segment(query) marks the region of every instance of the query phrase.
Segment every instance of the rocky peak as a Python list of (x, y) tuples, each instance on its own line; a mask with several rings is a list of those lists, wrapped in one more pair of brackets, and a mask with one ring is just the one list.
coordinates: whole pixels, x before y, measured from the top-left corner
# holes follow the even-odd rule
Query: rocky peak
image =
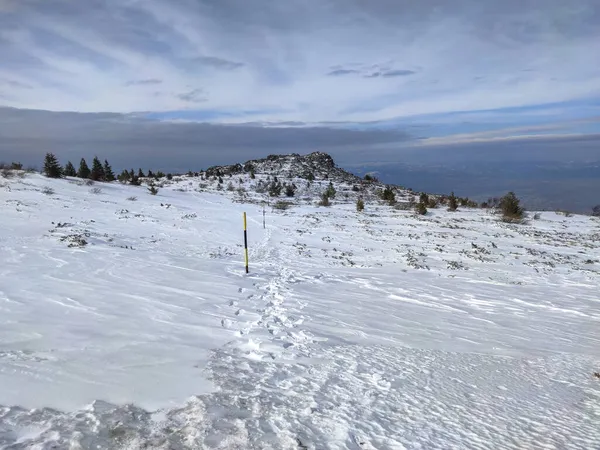
[(206, 170), (207, 176), (220, 176), (253, 171), (258, 174), (262, 174), (273, 175), (281, 177), (288, 177), (311, 178), (311, 174), (315, 179), (329, 179), (333, 181), (358, 182), (359, 178), (340, 168), (336, 167), (334, 160), (329, 154), (322, 152), (314, 152), (307, 155), (301, 155), (296, 153), (285, 155), (270, 155), (265, 158), (252, 160), (248, 161), (243, 164), (237, 164), (225, 166), (213, 166)]

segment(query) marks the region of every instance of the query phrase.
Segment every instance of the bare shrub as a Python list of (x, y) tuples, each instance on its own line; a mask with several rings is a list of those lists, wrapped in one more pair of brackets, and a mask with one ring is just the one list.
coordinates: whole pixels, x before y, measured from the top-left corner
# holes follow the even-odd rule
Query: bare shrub
[(49, 187), (44, 187), (41, 192), (46, 195), (53, 195), (55, 193), (54, 189), (53, 189)]
[(318, 203), (319, 206), (327, 207), (331, 206), (331, 203), (329, 197), (325, 191), (321, 196), (321, 198), (319, 202)]
[(90, 193), (97, 195), (102, 193), (102, 189), (98, 187), (97, 187), (90, 189)]
[(130, 196), (132, 197), (129, 197), (125, 200), (132, 201), (137, 201), (137, 197), (135, 196)]
[(85, 185), (88, 186), (93, 186), (95, 184), (93, 180), (89, 179), (85, 181)]
[(274, 209), (281, 210), (286, 210), (290, 208), (293, 204), (290, 202), (289, 201), (279, 200), (272, 205)]
[(359, 213), (360, 212), (364, 211), (365, 206), (364, 201), (362, 198), (358, 198), (356, 204), (356, 209)]

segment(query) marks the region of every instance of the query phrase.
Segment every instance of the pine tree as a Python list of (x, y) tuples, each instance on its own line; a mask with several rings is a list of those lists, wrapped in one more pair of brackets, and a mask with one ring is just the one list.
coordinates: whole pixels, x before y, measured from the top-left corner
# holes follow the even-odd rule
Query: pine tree
[(147, 174), (148, 178), (154, 178), (155, 176), (151, 170), (149, 170)]
[(110, 165), (107, 160), (105, 160), (103, 169), (104, 171), (104, 175), (105, 181), (110, 182), (114, 181), (117, 179), (116, 178), (113, 171), (111, 166)]
[(128, 170), (123, 170), (121, 174), (118, 176), (118, 180), (122, 183), (126, 183), (131, 179), (130, 174)]
[(427, 208), (425, 204), (426, 203), (420, 202), (415, 206), (415, 212), (420, 215), (426, 215), (427, 213)]
[(500, 199), (500, 207), (502, 211), (504, 221), (517, 221), (522, 220), (525, 214), (525, 210), (520, 205), (520, 201), (514, 192), (510, 192)]
[(396, 199), (394, 191), (391, 187), (392, 186), (387, 186), (384, 190), (381, 195), (382, 199), (386, 201), (391, 205), (393, 205), (396, 201)]
[(63, 171), (64, 176), (72, 177), (76, 177), (77, 175), (77, 173), (73, 165), (70, 161), (68, 161)]
[(102, 164), (98, 158), (99, 157), (94, 157), (93, 161), (92, 168), (89, 178), (93, 180), (94, 181), (104, 181), (105, 177), (104, 169), (103, 168)]
[(47, 177), (52, 178), (60, 178), (62, 174), (62, 170), (55, 155), (51, 153), (47, 153), (45, 157), (44, 166), (44, 172)]
[(140, 168), (138, 172), (138, 175), (136, 175), (140, 178), (144, 178), (145, 176), (145, 175), (142, 169)]
[(449, 206), (448, 211), (456, 211), (458, 207), (458, 201), (454, 193), (453, 191), (448, 199), (448, 204)]
[(336, 191), (334, 187), (332, 182), (330, 182), (325, 192), (326, 195), (331, 199), (335, 198), (336, 194)]
[(82, 158), (80, 162), (80, 164), (79, 169), (77, 173), (77, 177), (86, 179), (89, 178), (90, 174), (90, 170), (84, 158)]

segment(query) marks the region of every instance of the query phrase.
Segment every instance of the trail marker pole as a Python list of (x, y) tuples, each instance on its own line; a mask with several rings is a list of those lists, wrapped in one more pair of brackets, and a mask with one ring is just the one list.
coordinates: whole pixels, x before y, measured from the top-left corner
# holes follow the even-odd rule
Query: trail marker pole
[(247, 231), (247, 225), (246, 212), (244, 212), (243, 215), (244, 235), (244, 239), (245, 259), (245, 269), (246, 273), (249, 273), (249, 263), (248, 252)]

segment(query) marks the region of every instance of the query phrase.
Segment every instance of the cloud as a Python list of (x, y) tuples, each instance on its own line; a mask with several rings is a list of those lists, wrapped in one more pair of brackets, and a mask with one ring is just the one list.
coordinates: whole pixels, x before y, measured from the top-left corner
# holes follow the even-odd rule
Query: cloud
[(156, 85), (161, 84), (164, 82), (162, 80), (156, 79), (144, 79), (140, 80), (131, 80), (126, 82), (125, 85), (128, 86), (132, 86), (151, 85)]
[(218, 69), (229, 70), (234, 70), (244, 66), (244, 64), (240, 62), (236, 62), (227, 60), (222, 58), (211, 56), (204, 56), (202, 57), (195, 58), (195, 61), (199, 62), (200, 64)]
[(381, 73), (381, 76), (386, 77), (399, 77), (412, 75), (416, 73), (415, 71), (411, 70), (403, 70), (399, 69), (401, 70), (392, 70), (385, 72)]
[(353, 69), (337, 69), (328, 73), (329, 76), (339, 76), (343, 75), (356, 74), (360, 73), (360, 71)]
[(188, 92), (176, 95), (178, 96), (176, 97), (185, 102), (196, 103), (202, 103), (207, 101), (206, 92), (202, 89), (195, 89)]
[[(0, 78), (23, 82), (34, 89), (5, 89), (2, 104), (15, 107), (87, 112), (108, 111), (122, 112), (187, 110), (194, 105), (186, 95), (195, 86), (203, 86), (210, 94), (201, 104), (215, 111), (258, 110), (267, 112), (259, 117), (236, 117), (239, 122), (254, 120), (262, 122), (378, 121), (429, 114), (487, 110), (573, 101), (582, 98), (600, 98), (600, 52), (590, 51), (600, 39), (600, 17), (597, 0), (570, 2), (547, 0), (540, 9), (537, 1), (508, 0), (500, 2), (424, 0), (419, 2), (376, 0), (367, 2), (356, 0), (288, 0), (284, 2), (235, 0), (220, 1), (198, 0), (147, 0), (74, 2), (65, 0), (4, 0), (0, 2)], [(153, 84), (131, 84), (127, 82), (146, 79), (163, 80), (159, 90)]]
[(188, 122), (159, 121), (145, 118), (140, 115), (128, 115), (113, 113), (82, 113), (0, 108), (0, 155), (7, 161), (17, 160), (27, 164), (39, 164), (45, 152), (54, 152), (64, 164), (68, 160), (75, 161), (82, 157), (90, 158), (96, 154), (111, 161), (115, 168), (138, 166), (186, 171), (215, 164), (234, 163), (274, 153), (311, 152), (319, 149), (336, 155), (363, 154), (380, 145), (407, 142), (412, 138), (400, 130), (356, 130), (322, 126), (288, 126), (266, 127), (257, 123), (228, 125)]

